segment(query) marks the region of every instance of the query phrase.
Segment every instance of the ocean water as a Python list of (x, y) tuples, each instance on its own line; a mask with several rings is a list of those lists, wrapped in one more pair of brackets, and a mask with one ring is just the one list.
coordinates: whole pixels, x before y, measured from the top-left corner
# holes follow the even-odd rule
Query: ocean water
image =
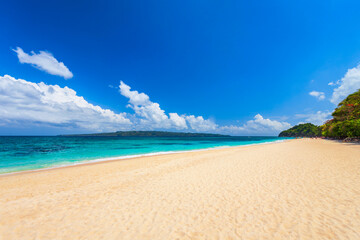
[(29, 170), (77, 164), (92, 161), (98, 161), (120, 157), (128, 157), (140, 155), (162, 154), (166, 153), (230, 146), (235, 146), (264, 143), (272, 142), (282, 140), (287, 138), (269, 137), (66, 137), (62, 136), (44, 137), (6, 137), (0, 137), (0, 174)]

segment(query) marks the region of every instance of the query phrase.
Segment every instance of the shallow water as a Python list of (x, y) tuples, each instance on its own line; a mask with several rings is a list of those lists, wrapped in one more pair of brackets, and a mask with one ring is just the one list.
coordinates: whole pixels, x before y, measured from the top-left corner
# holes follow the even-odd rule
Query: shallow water
[(31, 170), (58, 166), (78, 164), (78, 163), (109, 158), (169, 152), (184, 151), (229, 146), (234, 146), (263, 143), (278, 141), (287, 138), (269, 137), (67, 137), (61, 136), (43, 137), (19, 137), (0, 137), (0, 174), (27, 170)]

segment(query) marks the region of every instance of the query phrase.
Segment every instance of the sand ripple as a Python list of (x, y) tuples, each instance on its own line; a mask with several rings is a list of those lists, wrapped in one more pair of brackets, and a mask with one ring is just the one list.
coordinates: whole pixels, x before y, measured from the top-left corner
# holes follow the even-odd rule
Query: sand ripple
[(329, 141), (304, 139), (272, 144), (149, 157), (119, 161), (2, 177), (0, 177), (0, 239), (211, 239), (360, 239), (360, 145), (342, 144)]

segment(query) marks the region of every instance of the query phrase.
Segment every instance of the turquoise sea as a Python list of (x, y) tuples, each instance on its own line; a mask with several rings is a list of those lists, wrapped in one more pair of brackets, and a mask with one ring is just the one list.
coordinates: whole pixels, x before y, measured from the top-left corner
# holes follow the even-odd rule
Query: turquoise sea
[(119, 157), (128, 157), (142, 155), (160, 154), (181, 151), (185, 151), (230, 146), (236, 146), (253, 144), (266, 143), (282, 140), (287, 138), (269, 137), (97, 137), (85, 137), (81, 136), (73, 137), (56, 136), (50, 137), (6, 137), (4, 136), (0, 138), (0, 174), (29, 170), (61, 166), (78, 164), (83, 162), (104, 160)]

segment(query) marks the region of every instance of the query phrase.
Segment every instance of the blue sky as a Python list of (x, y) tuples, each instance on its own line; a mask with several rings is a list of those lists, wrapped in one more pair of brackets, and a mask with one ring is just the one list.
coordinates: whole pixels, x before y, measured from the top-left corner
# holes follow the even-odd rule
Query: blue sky
[(360, 87), (360, 29), (359, 1), (193, 1), (15, 1), (2, 2), (0, 51), (0, 103), (4, 109), (0, 111), (0, 135), (34, 134), (38, 135), (140, 129), (149, 130), (154, 129), (179, 131), (216, 132), (238, 135), (276, 135), (280, 131), (300, 122), (311, 122), (320, 124), (327, 119), (340, 100)]

